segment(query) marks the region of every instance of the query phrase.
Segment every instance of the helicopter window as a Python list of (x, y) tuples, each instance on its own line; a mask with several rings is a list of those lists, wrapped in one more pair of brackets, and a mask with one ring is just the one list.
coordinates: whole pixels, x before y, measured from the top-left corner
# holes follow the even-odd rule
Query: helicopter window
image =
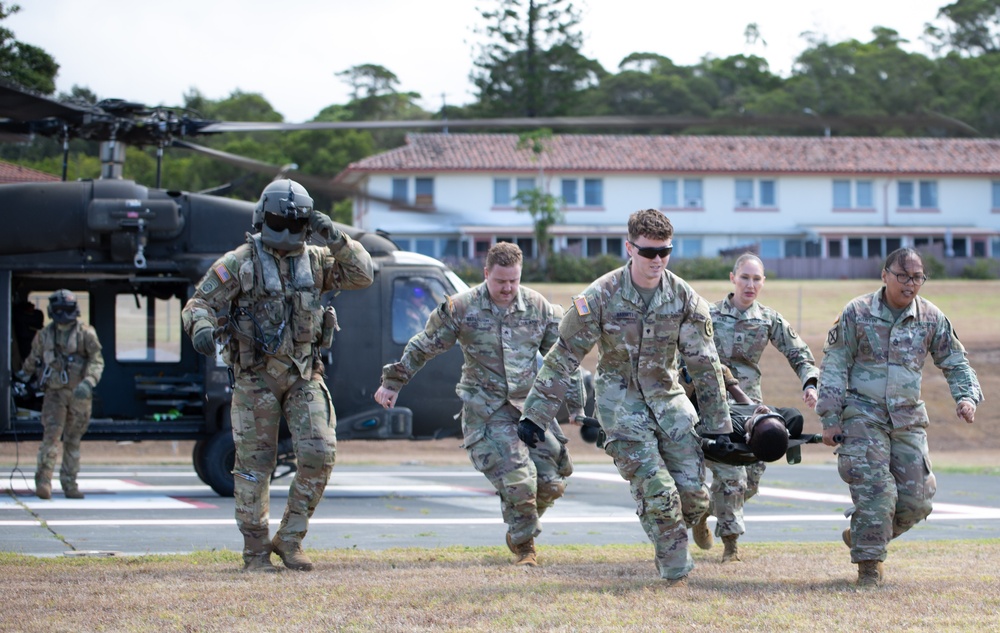
[(392, 302), (392, 336), (395, 343), (404, 344), (414, 335), (423, 330), (429, 316), (435, 307), (444, 301), (447, 295), (445, 287), (439, 279), (420, 277), (401, 277), (394, 280)]
[(115, 354), (117, 360), (122, 361), (167, 363), (180, 361), (181, 352), (181, 302), (179, 298), (160, 299), (145, 295), (124, 293), (116, 295)]

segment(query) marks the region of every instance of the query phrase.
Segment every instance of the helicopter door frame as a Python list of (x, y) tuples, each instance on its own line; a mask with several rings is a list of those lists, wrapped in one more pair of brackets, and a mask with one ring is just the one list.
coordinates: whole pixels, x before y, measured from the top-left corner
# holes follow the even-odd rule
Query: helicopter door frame
[(4, 268), (0, 273), (0, 296), (2, 303), (2, 313), (0, 313), (0, 357), (6, 359), (4, 371), (0, 372), (0, 392), (6, 404), (0, 409), (0, 431), (9, 431), (12, 424), (11, 418), (13, 401), (11, 390), (12, 367), (11, 366), (13, 337), (12, 332), (12, 303), (10, 299), (12, 288), (12, 271)]

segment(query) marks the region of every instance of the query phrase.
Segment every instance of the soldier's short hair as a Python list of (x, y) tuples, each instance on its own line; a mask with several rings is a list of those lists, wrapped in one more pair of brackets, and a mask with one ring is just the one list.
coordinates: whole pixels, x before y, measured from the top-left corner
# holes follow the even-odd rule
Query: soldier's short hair
[(522, 251), (516, 244), (508, 242), (498, 242), (490, 248), (487, 254), (485, 266), (488, 270), (492, 270), (495, 266), (508, 267), (517, 266), (522, 264), (523, 258)]
[(752, 452), (758, 460), (766, 462), (773, 462), (784, 456), (787, 450), (789, 434), (784, 425), (778, 418), (768, 417), (757, 422), (754, 426), (749, 443)]
[(643, 236), (656, 241), (671, 239), (673, 232), (673, 227), (668, 218), (661, 211), (654, 209), (645, 209), (632, 213), (628, 221), (628, 239), (633, 242)]
[(883, 270), (889, 271), (891, 264), (897, 264), (903, 271), (907, 271), (906, 266), (907, 261), (912, 258), (916, 260), (922, 264), (922, 257), (918, 251), (909, 247), (904, 247), (892, 251), (887, 257), (884, 263)]

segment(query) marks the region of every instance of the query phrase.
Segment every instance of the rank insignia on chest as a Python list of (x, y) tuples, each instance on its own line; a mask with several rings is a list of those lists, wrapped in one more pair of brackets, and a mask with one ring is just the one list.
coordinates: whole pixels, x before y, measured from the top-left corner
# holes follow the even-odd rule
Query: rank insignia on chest
[(574, 305), (577, 311), (579, 316), (588, 316), (591, 312), (585, 296), (579, 296), (573, 300)]
[(213, 270), (221, 282), (225, 283), (231, 279), (231, 275), (226, 267), (223, 263), (218, 263), (213, 266)]

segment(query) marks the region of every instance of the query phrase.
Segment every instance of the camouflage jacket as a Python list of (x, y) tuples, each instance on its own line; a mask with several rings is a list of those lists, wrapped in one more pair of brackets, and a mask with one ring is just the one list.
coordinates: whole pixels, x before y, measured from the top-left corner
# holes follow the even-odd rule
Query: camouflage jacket
[(456, 343), (460, 343), (464, 358), (461, 378), (455, 389), (471, 419), (485, 420), (508, 401), (520, 411), (538, 370), (538, 354), (547, 352), (558, 341), (558, 330), (562, 309), (549, 303), (541, 294), (522, 285), (517, 296), (506, 311), (499, 308), (491, 300), (485, 283), (451, 297), (431, 313), (424, 330), (412, 337), (405, 347), (401, 359), (383, 368), (382, 386), (398, 391), (432, 358), (448, 350)]
[(598, 358), (595, 378), (596, 414), (610, 441), (618, 439), (635, 440), (648, 438), (647, 420), (651, 413), (660, 427), (673, 436), (691, 431), (696, 416), (674, 416), (681, 397), (685, 408), (691, 409), (679, 378), (675, 356), (679, 350), (695, 383), (705, 433), (730, 433), (731, 426), (720, 364), (712, 339), (713, 328), (708, 303), (685, 282), (667, 270), (663, 274), (658, 291), (647, 308), (632, 282), (629, 264), (599, 278), (577, 297), (561, 322), (559, 344), (548, 353), (525, 405), (524, 416), (536, 421), (552, 418), (566, 388), (567, 379), (594, 346), (598, 345)]
[(334, 289), (359, 289), (368, 287), (373, 281), (373, 264), (370, 256), (360, 244), (343, 234), (341, 242), (325, 247), (310, 245), (283, 255), (260, 242), (259, 234), (247, 235), (247, 243), (225, 254), (211, 266), (182, 311), (182, 321), (185, 332), (190, 336), (204, 327), (217, 328), (219, 313), (227, 313), (230, 323), (223, 340), (226, 346), (222, 357), (232, 366), (250, 368), (265, 364), (270, 373), (286, 371), (295, 365), (299, 375), (307, 378), (311, 375), (312, 359), (323, 337), (324, 311), (321, 294)]
[(41, 370), (39, 386), (46, 390), (65, 388), (73, 389), (82, 381), (88, 382), (94, 388), (101, 379), (104, 367), (102, 348), (95, 330), (92, 326), (76, 321), (74, 325), (65, 330), (60, 330), (52, 321), (35, 335), (30, 353), (23, 363), (22, 369), (29, 374), (34, 374)]
[(824, 428), (838, 426), (847, 409), (872, 415), (879, 419), (890, 418), (894, 427), (927, 426), (928, 420), (925, 405), (921, 398), (921, 371), (928, 352), (936, 366), (942, 370), (956, 402), (966, 398), (976, 404), (984, 398), (975, 372), (968, 363), (965, 350), (945, 315), (927, 299), (917, 296), (895, 321), (888, 307), (884, 305), (883, 290), (856, 298), (847, 305), (829, 332), (824, 347), (817, 410)]
[(769, 341), (782, 353), (798, 376), (803, 389), (809, 383), (818, 383), (819, 372), (814, 359), (808, 346), (778, 312), (755, 301), (747, 310), (742, 311), (730, 302), (734, 294), (730, 293), (728, 297), (712, 305), (711, 311), (714, 327), (714, 342), (721, 361), (730, 368), (745, 393), (757, 402), (762, 402), (760, 359)]

